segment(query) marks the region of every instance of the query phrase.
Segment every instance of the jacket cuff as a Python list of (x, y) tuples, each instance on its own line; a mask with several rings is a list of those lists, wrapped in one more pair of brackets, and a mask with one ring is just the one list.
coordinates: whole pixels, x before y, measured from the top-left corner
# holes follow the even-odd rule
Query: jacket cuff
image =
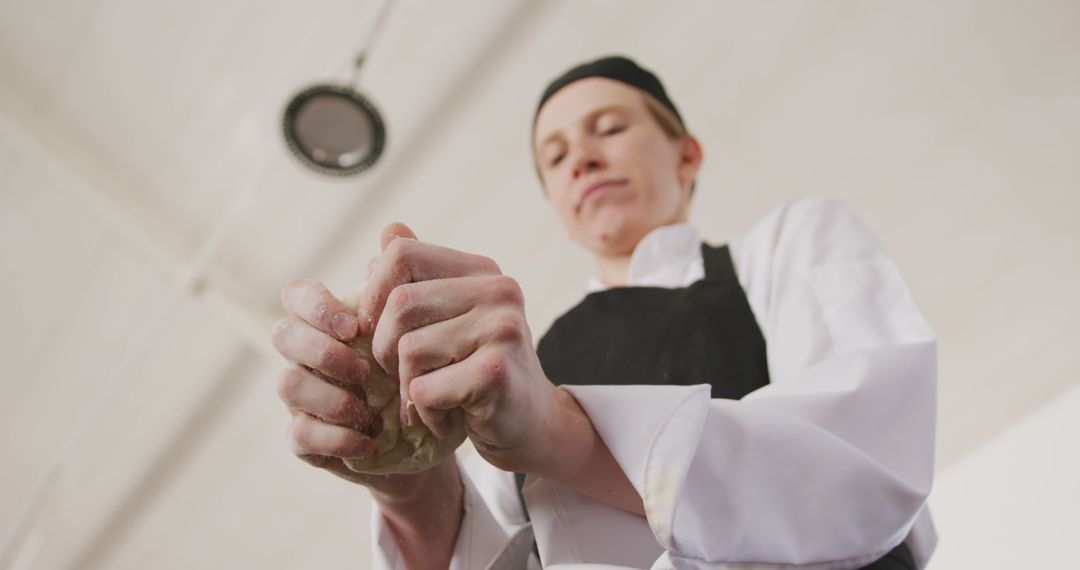
[[(675, 548), (673, 532), (676, 508), (707, 417), (711, 393), (710, 385), (687, 386), (562, 386), (575, 397), (589, 416), (595, 428), (642, 499), (648, 523), (657, 541), (667, 551)], [(617, 410), (636, 410), (634, 419), (631, 423)], [(650, 403), (646, 409), (640, 403), (644, 401)]]

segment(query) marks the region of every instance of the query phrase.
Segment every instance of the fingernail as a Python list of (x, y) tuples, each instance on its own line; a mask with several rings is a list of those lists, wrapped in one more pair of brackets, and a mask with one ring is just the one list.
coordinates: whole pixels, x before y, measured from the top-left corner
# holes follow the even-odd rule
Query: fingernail
[(419, 417), (418, 413), (416, 409), (415, 403), (410, 400), (406, 403), (407, 425), (411, 427), (417, 425), (419, 421)]
[(346, 341), (350, 340), (356, 335), (358, 323), (356, 318), (351, 315), (344, 313), (337, 313), (331, 319), (331, 326), (336, 336), (341, 340)]
[(401, 410), (402, 410), (402, 423), (407, 426), (412, 426), (413, 424), (412, 409), (416, 406), (412, 400), (408, 385), (399, 384), (401, 402), (403, 403)]
[(358, 314), (358, 323), (360, 334), (364, 336), (371, 336), (372, 318), (365, 307), (359, 307)]

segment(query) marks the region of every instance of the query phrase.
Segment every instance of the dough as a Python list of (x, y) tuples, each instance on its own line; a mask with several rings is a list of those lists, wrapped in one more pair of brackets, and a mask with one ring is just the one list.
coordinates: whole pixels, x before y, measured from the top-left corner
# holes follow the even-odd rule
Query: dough
[[(354, 471), (369, 474), (404, 474), (421, 472), (440, 463), (460, 446), (466, 438), (462, 409), (454, 409), (448, 415), (452, 428), (450, 435), (445, 439), (438, 439), (423, 423), (410, 427), (401, 423), (399, 417), (400, 397), (398, 383), (387, 375), (372, 356), (371, 337), (358, 337), (349, 346), (371, 364), (371, 370), (362, 385), (367, 404), (381, 419), (382, 425), (373, 438), (376, 444), (376, 451), (374, 455), (362, 458), (344, 459), (345, 464)], [(343, 300), (355, 316), (362, 288)]]

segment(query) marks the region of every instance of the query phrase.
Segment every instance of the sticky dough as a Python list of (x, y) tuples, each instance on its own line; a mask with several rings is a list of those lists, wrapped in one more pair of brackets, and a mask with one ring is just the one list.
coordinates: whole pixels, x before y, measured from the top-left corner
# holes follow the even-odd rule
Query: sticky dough
[[(381, 430), (373, 438), (376, 444), (376, 452), (368, 457), (344, 459), (345, 464), (354, 471), (369, 474), (404, 474), (420, 472), (439, 464), (466, 439), (463, 412), (459, 409), (453, 409), (448, 415), (452, 429), (447, 439), (438, 439), (422, 422), (410, 427), (401, 423), (399, 416), (400, 398), (398, 384), (377, 363), (372, 355), (371, 338), (361, 336), (350, 344), (351, 348), (371, 364), (371, 369), (362, 385), (367, 404), (381, 419)], [(362, 288), (343, 300), (355, 315)]]

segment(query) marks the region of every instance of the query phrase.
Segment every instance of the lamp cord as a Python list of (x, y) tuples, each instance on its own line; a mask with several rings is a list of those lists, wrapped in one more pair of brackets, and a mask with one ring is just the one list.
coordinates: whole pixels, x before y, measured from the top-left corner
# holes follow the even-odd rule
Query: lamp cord
[(365, 62), (370, 52), (382, 30), (394, 0), (383, 0), (380, 7), (374, 22), (366, 35), (363, 45), (355, 57), (352, 76), (350, 83), (354, 89), (358, 88), (361, 68)]

